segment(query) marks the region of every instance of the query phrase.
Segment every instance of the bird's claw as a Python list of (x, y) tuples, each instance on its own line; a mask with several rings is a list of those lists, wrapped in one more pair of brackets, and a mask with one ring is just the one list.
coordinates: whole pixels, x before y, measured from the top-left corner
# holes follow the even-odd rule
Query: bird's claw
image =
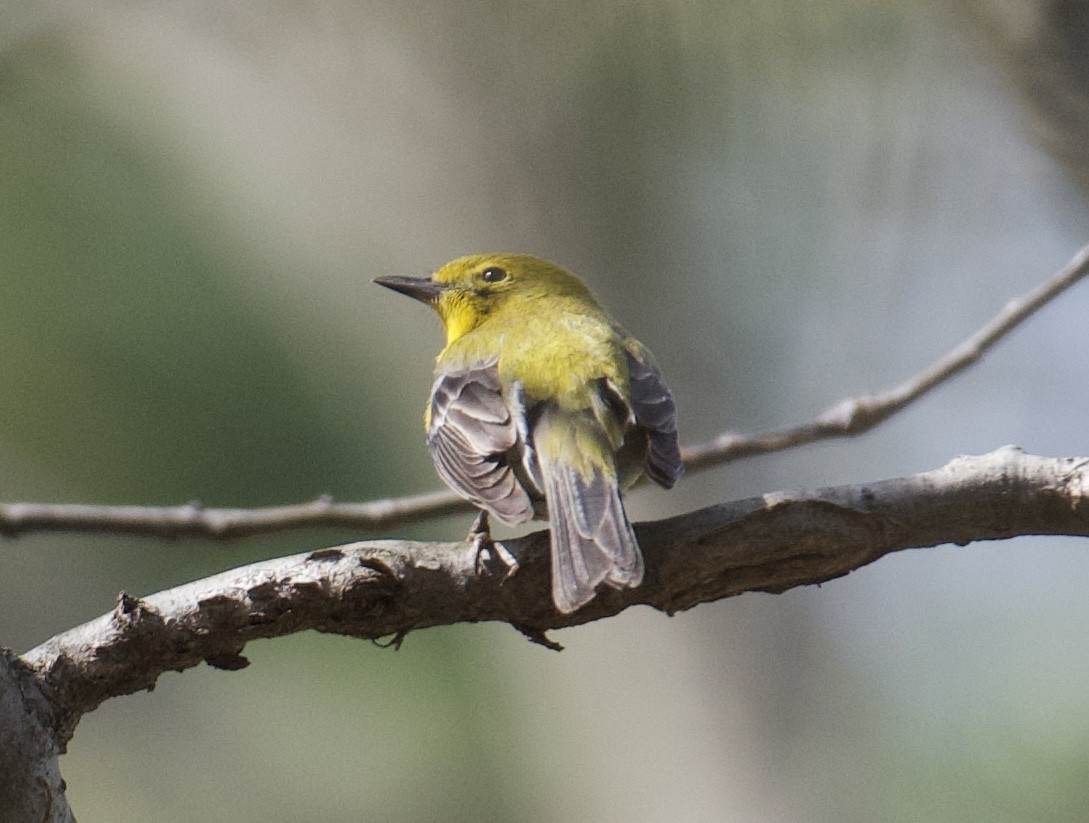
[(478, 576), (491, 575), (489, 565), (495, 557), (505, 566), (506, 570), (500, 583), (506, 582), (519, 568), (518, 561), (510, 551), (501, 543), (494, 541), (491, 536), (488, 515), (486, 511), (480, 510), (470, 530), (467, 540), (474, 547), (475, 571)]

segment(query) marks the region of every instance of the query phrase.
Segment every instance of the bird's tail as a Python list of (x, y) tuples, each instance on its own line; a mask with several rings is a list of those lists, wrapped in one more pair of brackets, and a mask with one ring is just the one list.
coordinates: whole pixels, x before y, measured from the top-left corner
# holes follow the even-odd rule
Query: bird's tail
[(636, 587), (642, 582), (644, 571), (643, 561), (634, 532), (627, 518), (621, 498), (613, 449), (606, 433), (592, 416), (574, 416), (554, 410), (544, 410), (535, 428), (535, 440), (550, 520), (553, 585), (553, 600), (558, 610), (564, 613), (575, 611), (593, 598), (599, 585), (603, 583), (615, 588)]

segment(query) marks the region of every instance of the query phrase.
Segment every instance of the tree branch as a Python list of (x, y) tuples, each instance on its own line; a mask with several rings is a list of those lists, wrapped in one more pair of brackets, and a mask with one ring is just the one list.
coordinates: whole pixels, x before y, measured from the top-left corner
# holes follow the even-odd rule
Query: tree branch
[[(102, 506), (75, 504), (14, 503), (0, 504), (0, 534), (11, 537), (38, 531), (59, 531), (136, 535), (163, 538), (194, 537), (225, 540), (310, 528), (338, 528), (371, 531), (473, 509), (470, 504), (448, 490), (427, 494), (359, 503), (337, 503), (327, 496), (308, 503), (253, 509), (212, 509), (195, 502), (172, 507)], [(725, 432), (703, 443), (688, 446), (681, 452), (687, 471), (693, 472), (752, 456), (780, 451), (822, 440), (863, 434), (979, 360), (985, 353), (1031, 315), (1089, 273), (1089, 246), (1085, 246), (1058, 272), (1031, 292), (1009, 302), (993, 319), (937, 361), (902, 383), (875, 395), (863, 395), (841, 401), (805, 424), (751, 434)]]
[(183, 505), (158, 507), (35, 503), (28, 502), (0, 504), (0, 535), (11, 537), (43, 531), (134, 535), (167, 539), (195, 537), (217, 540), (230, 540), (311, 528), (340, 528), (356, 530), (373, 530), (472, 510), (471, 504), (446, 490), (431, 493), (359, 503), (337, 503), (328, 495), (306, 503), (249, 509), (233, 508), (207, 508), (195, 501)]
[(520, 570), (507, 581), (501, 573), (478, 576), (473, 548), (466, 543), (362, 542), (252, 564), (142, 598), (122, 594), (114, 611), (60, 634), (22, 656), (53, 708), (59, 732), (66, 743), (80, 717), (110, 697), (152, 688), (161, 673), (206, 663), (233, 670), (248, 665), (241, 653), (248, 642), (309, 629), (370, 639), (393, 637), (396, 644), (413, 629), (464, 622), (503, 621), (546, 645), (545, 631), (604, 618), (641, 603), (669, 613), (748, 591), (777, 592), (842, 576), (895, 550), (1036, 534), (1089, 535), (1089, 458), (1043, 458), (1008, 447), (980, 457), (959, 457), (941, 469), (905, 478), (805, 492), (779, 492), (636, 526), (648, 569), (643, 586), (628, 590), (605, 589), (587, 607), (571, 615), (557, 614), (550, 600), (548, 534), (542, 531), (504, 544), (519, 560)]
[(1085, 245), (1059, 272), (1031, 291), (1008, 302), (999, 313), (974, 333), (932, 364), (900, 384), (874, 395), (862, 395), (844, 400), (827, 409), (812, 421), (801, 425), (754, 434), (724, 433), (709, 441), (686, 449), (684, 455), (686, 469), (692, 471), (756, 455), (780, 451), (821, 440), (858, 435), (868, 431), (975, 363), (998, 342), (1045, 305), (1089, 274), (1089, 245)]
[(34, 676), (21, 661), (5, 649), (0, 649), (0, 823), (72, 823), (73, 819), (64, 792), (64, 783), (60, 774), (58, 758), (68, 738), (59, 738), (53, 726), (52, 708), (46, 700)]

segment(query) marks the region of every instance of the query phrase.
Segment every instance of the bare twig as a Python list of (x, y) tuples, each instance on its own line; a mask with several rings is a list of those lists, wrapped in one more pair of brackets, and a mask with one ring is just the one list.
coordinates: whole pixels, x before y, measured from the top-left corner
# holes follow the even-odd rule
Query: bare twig
[(389, 526), (422, 520), (471, 509), (468, 503), (447, 490), (426, 494), (358, 503), (342, 503), (325, 496), (307, 503), (251, 509), (229, 509), (207, 508), (196, 502), (171, 507), (105, 506), (77, 504), (21, 503), (0, 504), (0, 534), (11, 536), (39, 531), (124, 534), (164, 538), (198, 537), (219, 540), (228, 540), (309, 528), (338, 528), (360, 530), (374, 530)]
[(751, 456), (779, 451), (825, 439), (858, 435), (866, 432), (976, 362), (999, 341), (1043, 306), (1082, 279), (1089, 271), (1089, 244), (1079, 250), (1061, 270), (1032, 291), (1008, 302), (999, 313), (977, 331), (938, 360), (904, 382), (875, 395), (862, 395), (839, 402), (809, 422), (801, 425), (754, 434), (724, 433), (709, 441), (685, 449), (683, 455), (687, 471), (694, 471)]
[[(167, 538), (192, 537), (226, 540), (308, 528), (340, 528), (365, 532), (469, 510), (472, 506), (447, 490), (434, 493), (360, 503), (337, 503), (327, 496), (308, 503), (253, 509), (207, 509), (196, 503), (170, 507), (109, 506), (29, 503), (0, 504), (0, 534), (12, 536), (38, 531), (67, 531), (137, 535)], [(754, 434), (726, 432), (705, 442), (686, 447), (681, 453), (687, 470), (693, 472), (756, 455), (780, 451), (821, 440), (863, 434), (979, 360), (992, 347), (1027, 318), (1089, 273), (1089, 246), (1081, 248), (1065, 267), (1037, 288), (1007, 304), (993, 319), (933, 364), (897, 386), (874, 395), (862, 395), (839, 402), (808, 423)]]

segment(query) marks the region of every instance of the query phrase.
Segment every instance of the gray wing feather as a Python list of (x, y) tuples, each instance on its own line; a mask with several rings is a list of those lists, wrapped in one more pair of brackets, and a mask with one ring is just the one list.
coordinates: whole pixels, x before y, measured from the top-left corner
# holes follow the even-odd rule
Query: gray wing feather
[(657, 368), (645, 353), (627, 350), (632, 411), (637, 424), (646, 430), (648, 439), (648, 450), (646, 464), (647, 475), (654, 481), (665, 488), (671, 488), (683, 471), (677, 436), (676, 409), (672, 394)]
[(431, 422), (428, 433), (428, 445), (436, 469), (445, 482), (462, 496), (508, 523), (517, 524), (527, 522), (534, 514), (532, 500), (511, 466), (511, 456), (519, 451), (520, 424), (502, 396), (496, 361), (492, 360), (476, 366), (439, 375), (434, 384), (431, 403)]

